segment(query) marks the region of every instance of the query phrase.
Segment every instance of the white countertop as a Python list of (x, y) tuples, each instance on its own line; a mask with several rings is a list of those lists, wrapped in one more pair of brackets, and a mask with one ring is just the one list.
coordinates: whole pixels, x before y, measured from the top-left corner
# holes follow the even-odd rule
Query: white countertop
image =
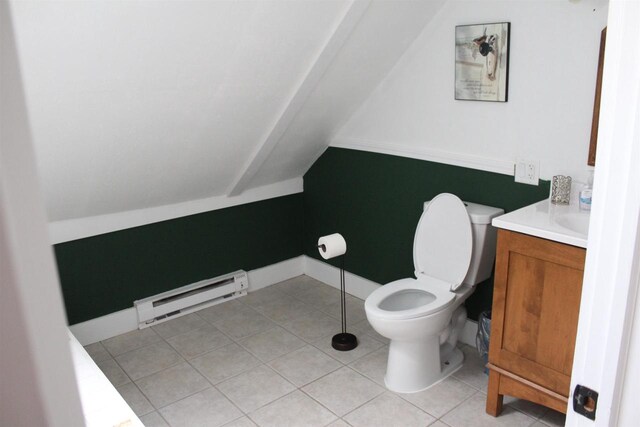
[(87, 427), (143, 427), (142, 423), (129, 406), (91, 358), (86, 351), (71, 332), (69, 332), (69, 341), (76, 374), (76, 378), (79, 389), (81, 402)]
[(541, 201), (493, 219), (491, 224), (496, 227), (575, 246), (586, 248), (587, 242), (590, 211), (580, 211), (577, 202), (569, 205), (554, 205), (547, 199)]

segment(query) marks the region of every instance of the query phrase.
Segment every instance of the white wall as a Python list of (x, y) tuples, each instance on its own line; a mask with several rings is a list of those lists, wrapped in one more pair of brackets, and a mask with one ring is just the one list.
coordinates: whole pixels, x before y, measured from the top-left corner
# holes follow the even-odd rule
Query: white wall
[[(541, 178), (547, 179), (556, 174), (569, 174), (581, 180), (585, 178), (599, 46), (600, 31), (606, 24), (607, 2), (602, 0), (583, 0), (577, 3), (564, 0), (542, 1), (461, 1), (449, 0), (416, 40), (393, 70), (336, 136), (331, 145), (397, 154), (511, 174), (516, 156), (532, 158), (541, 161)], [(454, 100), (454, 33), (456, 25), (511, 21), (511, 39), (509, 81), (509, 99), (507, 103), (492, 103)]]

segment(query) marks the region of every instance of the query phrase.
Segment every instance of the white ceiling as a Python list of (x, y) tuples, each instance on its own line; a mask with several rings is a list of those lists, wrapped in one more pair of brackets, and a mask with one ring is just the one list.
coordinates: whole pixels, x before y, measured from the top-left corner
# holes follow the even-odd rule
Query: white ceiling
[(429, 1), (272, 1), (114, 1), (12, 2), (12, 10), (33, 136), (50, 220), (57, 221), (155, 207), (233, 193), (301, 176), (328, 144), (329, 140), (388, 72), (445, 0)]
[(412, 1), (373, 1), (367, 12), (354, 30), (348, 42), (337, 55), (332, 65), (314, 90), (301, 112), (291, 124), (282, 138), (253, 181), (253, 186), (276, 182), (303, 175), (327, 147), (331, 139), (392, 69), (410, 45), (442, 6), (446, 0)]

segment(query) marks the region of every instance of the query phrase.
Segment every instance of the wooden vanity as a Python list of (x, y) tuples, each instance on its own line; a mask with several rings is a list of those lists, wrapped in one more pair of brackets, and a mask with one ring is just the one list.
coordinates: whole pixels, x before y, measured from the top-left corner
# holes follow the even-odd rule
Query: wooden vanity
[(570, 381), (576, 336), (586, 250), (584, 248), (500, 228), (498, 235), (488, 368), (490, 369), (486, 408), (487, 413), (496, 416), (501, 413), (503, 396), (507, 395), (531, 401), (565, 413), (570, 393)]

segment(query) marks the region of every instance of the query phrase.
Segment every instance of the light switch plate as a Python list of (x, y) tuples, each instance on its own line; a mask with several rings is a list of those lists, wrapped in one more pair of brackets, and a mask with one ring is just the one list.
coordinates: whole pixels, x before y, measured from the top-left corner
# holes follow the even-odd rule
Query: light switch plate
[(539, 177), (539, 167), (540, 163), (538, 160), (534, 160), (521, 158), (517, 158), (516, 160), (514, 173), (515, 181), (516, 182), (532, 185), (538, 185)]

